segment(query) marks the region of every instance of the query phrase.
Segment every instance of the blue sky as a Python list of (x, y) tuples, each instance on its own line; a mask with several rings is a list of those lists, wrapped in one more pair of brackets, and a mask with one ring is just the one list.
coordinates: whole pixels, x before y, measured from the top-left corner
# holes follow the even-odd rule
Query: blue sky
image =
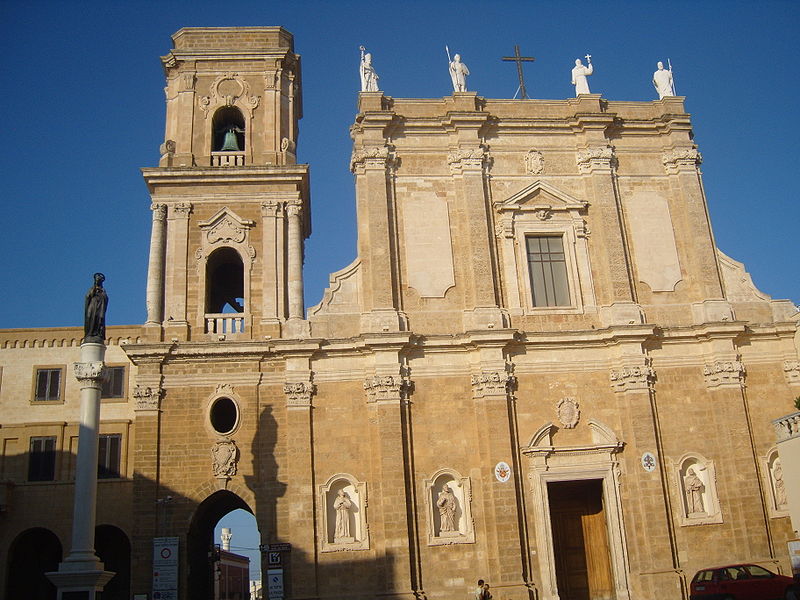
[(573, 94), (568, 77), (575, 58), (591, 52), (596, 69), (589, 84), (608, 99), (646, 101), (655, 97), (649, 80), (658, 60), (672, 59), (678, 93), (686, 95), (703, 161), (704, 182), (718, 246), (747, 265), (758, 287), (774, 297), (800, 301), (795, 239), (800, 215), (794, 183), (797, 166), (794, 115), (800, 88), (795, 67), (800, 9), (798, 2), (422, 2), (364, 3), (342, 2), (17, 2), (0, 2), (0, 109), (5, 117), (0, 153), (0, 194), (6, 222), (0, 242), (4, 259), (0, 268), (7, 289), (0, 327), (80, 325), (83, 299), (94, 271), (105, 272), (110, 298), (109, 324), (142, 324), (150, 221), (149, 199), (138, 168), (156, 166), (164, 125), (163, 75), (158, 58), (171, 48), (170, 35), (183, 26), (282, 25), (292, 32), (303, 63), (304, 105), (298, 159), (311, 165), (313, 235), (307, 242), (306, 305), (319, 302), (329, 273), (348, 265), (355, 255), (355, 216), (348, 130), (356, 111), (359, 43), (372, 52), (384, 93), (398, 97), (439, 97), (451, 93), (444, 46), (460, 53), (472, 72), (468, 87), (487, 97), (512, 97), (517, 87), (515, 67), (499, 58), (512, 53), (514, 43), (537, 61), (525, 66), (529, 94), (535, 98), (564, 98)]
[[(718, 247), (747, 266), (757, 286), (771, 296), (800, 302), (796, 234), (800, 216), (795, 180), (798, 172), (795, 114), (800, 91), (796, 40), (800, 25), (800, 3), (794, 2), (363, 2), (116, 2), (50, 2), (6, 0), (0, 3), (0, 114), (5, 115), (0, 142), (0, 200), (6, 221), (0, 241), (5, 310), (0, 313), (0, 328), (80, 325), (84, 294), (95, 271), (105, 272), (110, 298), (108, 324), (142, 324), (150, 224), (150, 201), (138, 168), (156, 166), (164, 128), (164, 80), (158, 57), (171, 49), (170, 35), (183, 26), (283, 25), (295, 35), (296, 50), (302, 54), (304, 106), (298, 159), (311, 165), (313, 235), (306, 244), (306, 305), (318, 303), (331, 272), (348, 265), (355, 256), (355, 215), (348, 129), (356, 113), (359, 44), (372, 52), (383, 90), (394, 97), (439, 97), (451, 93), (444, 46), (460, 53), (472, 72), (467, 85), (484, 97), (511, 98), (518, 87), (514, 65), (499, 61), (517, 44), (537, 61), (525, 67), (528, 94), (535, 99), (571, 97), (570, 71), (576, 58), (591, 52), (595, 66), (590, 88), (612, 100), (648, 101), (655, 97), (650, 81), (657, 60), (672, 59), (677, 89), (693, 116), (695, 139), (704, 157), (704, 182)], [(257, 547), (251, 521), (231, 514), (235, 548)]]

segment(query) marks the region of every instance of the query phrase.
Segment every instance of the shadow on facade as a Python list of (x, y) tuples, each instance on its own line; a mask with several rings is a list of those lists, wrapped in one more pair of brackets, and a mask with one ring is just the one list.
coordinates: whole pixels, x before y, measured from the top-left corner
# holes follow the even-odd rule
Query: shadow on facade
[[(168, 485), (134, 472), (133, 478), (100, 480), (98, 486), (95, 548), (106, 568), (116, 573), (103, 592), (103, 600), (130, 600), (134, 594), (146, 594), (152, 600), (153, 537), (180, 537), (180, 600), (214, 600), (214, 573), (209, 555), (214, 545), (214, 529), (219, 520), (233, 510), (244, 509), (255, 515), (262, 545), (289, 543), (292, 551), (281, 554), (281, 565), (269, 565), (269, 553), (263, 553), (261, 566), (265, 599), (267, 595), (267, 576), (270, 570), (283, 569), (284, 598), (347, 598), (391, 595), (395, 591), (394, 558), (389, 552), (376, 558), (374, 550), (359, 552), (321, 552), (321, 547), (307, 547), (322, 534), (312, 480), (301, 484), (299, 498), (310, 513), (301, 518), (313, 531), (305, 531), (293, 521), (299, 516), (289, 497), (279, 503), (287, 490), (275, 453), (278, 446), (286, 460), (292, 460), (292, 440), (279, 441), (278, 425), (269, 406), (261, 409), (257, 430), (252, 443), (253, 465), (240, 464), (239, 473), (228, 481), (220, 479), (199, 504)], [(54, 482), (28, 482), (28, 454), (4, 456), (0, 481), (7, 481), (5, 510), (0, 515), (0, 589), (7, 600), (56, 600), (56, 589), (43, 574), (55, 570), (70, 550), (73, 494), (70, 471), (76, 456), (70, 453), (56, 453)], [(254, 507), (236, 491), (248, 492)], [(312, 466), (310, 455), (298, 459)], [(306, 543), (291, 538), (301, 533)]]

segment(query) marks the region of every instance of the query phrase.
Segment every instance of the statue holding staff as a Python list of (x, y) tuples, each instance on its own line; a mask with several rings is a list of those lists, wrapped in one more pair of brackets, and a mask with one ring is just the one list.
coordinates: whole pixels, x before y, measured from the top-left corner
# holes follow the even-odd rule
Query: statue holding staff
[(451, 61), (450, 56), (449, 49), (446, 45), (446, 50), (448, 58), (449, 67), (449, 71), (453, 87), (455, 92), (463, 92), (467, 91), (466, 86), (466, 77), (471, 74), (467, 67), (461, 60), (460, 54), (455, 54)]
[(587, 77), (593, 74), (593, 66), (591, 62), (591, 55), (587, 53), (586, 57), (588, 66), (583, 65), (580, 59), (575, 59), (575, 66), (571, 72), (572, 78), (571, 82), (575, 87), (575, 95), (587, 94), (591, 93), (588, 84)]
[(657, 70), (654, 72), (652, 81), (655, 88), (659, 95), (659, 100), (667, 96), (675, 96), (675, 94), (673, 75), (671, 64), (668, 58), (669, 69), (664, 69), (663, 62), (659, 61), (657, 64)]
[(365, 53), (365, 48), (362, 44), (359, 48), (361, 52), (360, 70), (359, 68), (361, 83), (361, 91), (374, 92), (379, 91), (378, 82), (379, 77), (372, 65), (372, 57), (371, 53)]
[(85, 300), (85, 308), (84, 337), (82, 343), (104, 343), (105, 339), (105, 318), (108, 302), (108, 296), (102, 285), (106, 277), (101, 273), (96, 273), (93, 275), (94, 283), (87, 293)]

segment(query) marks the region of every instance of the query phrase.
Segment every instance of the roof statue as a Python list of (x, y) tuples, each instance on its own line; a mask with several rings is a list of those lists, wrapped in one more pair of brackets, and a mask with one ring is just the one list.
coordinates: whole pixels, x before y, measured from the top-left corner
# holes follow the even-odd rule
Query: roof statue
[(593, 66), (591, 62), (591, 55), (588, 54), (584, 56), (587, 60), (588, 66), (583, 65), (580, 59), (576, 59), (575, 66), (571, 71), (572, 77), (571, 83), (575, 86), (575, 95), (587, 94), (591, 93), (588, 84), (587, 77), (593, 74)]
[(654, 72), (652, 81), (655, 88), (659, 95), (659, 100), (667, 96), (675, 96), (674, 82), (671, 64), (668, 58), (669, 69), (664, 69), (663, 62), (659, 61), (657, 64), (657, 70)]
[(379, 91), (378, 82), (379, 77), (372, 64), (372, 57), (371, 53), (365, 53), (365, 48), (362, 44), (359, 48), (361, 52), (360, 70), (361, 91), (372, 92)]

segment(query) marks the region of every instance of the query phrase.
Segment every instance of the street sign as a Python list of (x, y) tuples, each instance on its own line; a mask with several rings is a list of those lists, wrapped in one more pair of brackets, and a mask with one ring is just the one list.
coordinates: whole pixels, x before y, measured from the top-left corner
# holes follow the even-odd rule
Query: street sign
[(291, 551), (291, 544), (287, 543), (273, 543), (269, 545), (269, 552), (287, 552)]
[(268, 552), (268, 566), (281, 566), (281, 552)]
[(271, 600), (278, 600), (283, 598), (284, 591), (283, 580), (283, 569), (277, 568), (279, 569), (268, 569), (267, 574), (267, 584), (268, 598)]
[(152, 587), (154, 600), (176, 600), (178, 587), (178, 567), (179, 537), (161, 537), (153, 539), (153, 564)]

